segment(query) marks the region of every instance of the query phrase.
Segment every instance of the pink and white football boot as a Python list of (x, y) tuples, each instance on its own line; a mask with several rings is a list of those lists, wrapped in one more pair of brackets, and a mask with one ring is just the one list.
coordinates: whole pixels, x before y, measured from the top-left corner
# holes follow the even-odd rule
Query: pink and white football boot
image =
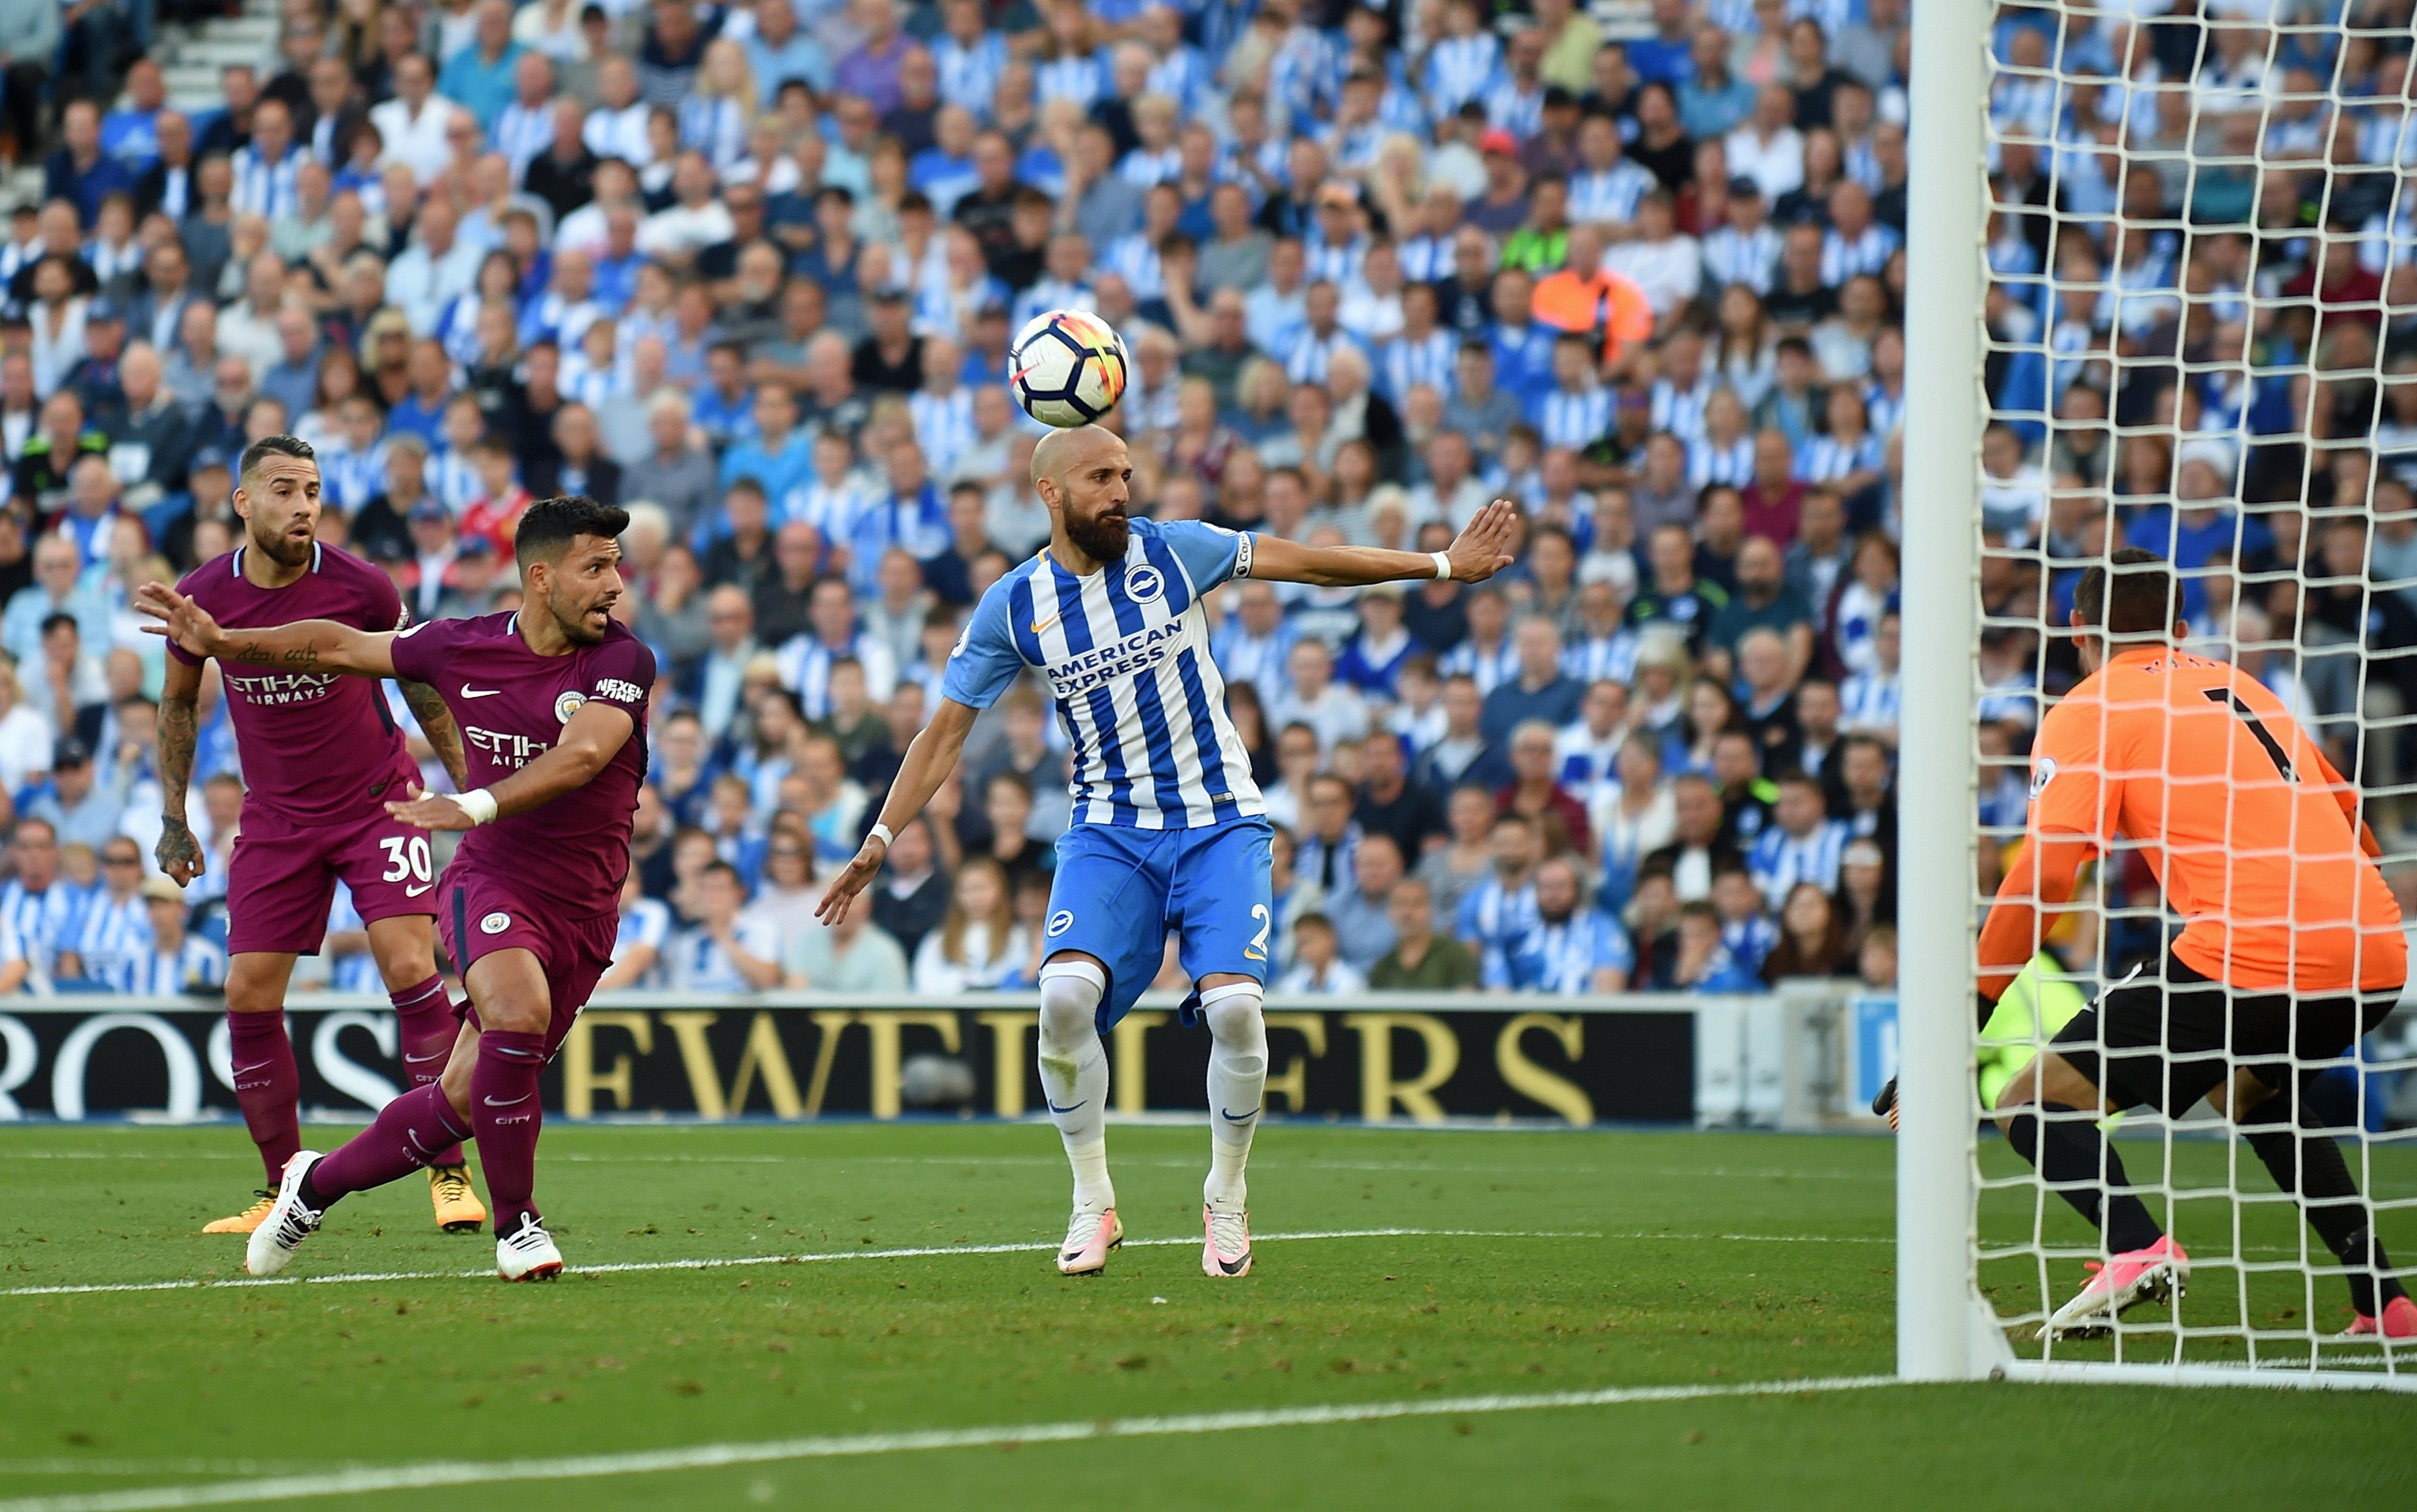
[(2134, 1306), (2146, 1300), (2179, 1300), (2184, 1293), (2189, 1268), (2187, 1254), (2167, 1234), (2147, 1248), (2116, 1254), (2105, 1262), (2086, 1263), (2092, 1275), (2072, 1300), (2058, 1309), (2037, 1334), (2040, 1340), (2093, 1337), (2110, 1331), (2118, 1316)]
[(1066, 1276), (1095, 1275), (1104, 1270), (1108, 1252), (1120, 1247), (1124, 1237), (1121, 1225), (1113, 1207), (1093, 1213), (1077, 1207), (1073, 1213), (1064, 1243), (1056, 1256), (1056, 1266)]
[(1249, 1274), (1253, 1262), (1247, 1209), (1239, 1203), (1204, 1202), (1204, 1247), (1202, 1259), (1204, 1273), (1211, 1278), (1236, 1278)]

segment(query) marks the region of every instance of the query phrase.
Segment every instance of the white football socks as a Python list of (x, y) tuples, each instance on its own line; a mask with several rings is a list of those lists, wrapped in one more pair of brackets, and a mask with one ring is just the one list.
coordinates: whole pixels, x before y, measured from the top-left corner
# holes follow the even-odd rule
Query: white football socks
[(1204, 1186), (1204, 1201), (1223, 1205), (1247, 1203), (1245, 1169), (1263, 1098), (1268, 1067), (1262, 986), (1243, 981), (1210, 989), (1201, 994), (1201, 1006), (1212, 1038), (1207, 1079), (1212, 1144), (1210, 1171)]
[(1104, 1138), (1104, 1107), (1109, 1080), (1106, 1050), (1096, 1029), (1095, 1013), (1107, 985), (1102, 970), (1087, 960), (1066, 960), (1045, 963), (1040, 975), (1041, 1010), (1038, 1041), (1038, 1066), (1048, 1106), (1072, 1168), (1076, 1208), (1097, 1213), (1115, 1206), (1115, 1193), (1108, 1172)]

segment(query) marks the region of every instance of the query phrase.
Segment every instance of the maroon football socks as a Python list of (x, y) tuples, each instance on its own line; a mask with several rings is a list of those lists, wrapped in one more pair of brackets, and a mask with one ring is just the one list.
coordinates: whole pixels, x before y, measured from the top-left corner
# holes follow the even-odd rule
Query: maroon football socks
[[(398, 1017), (401, 1060), (413, 1090), (438, 1081), (448, 1064), (460, 1029), (460, 1020), (439, 975), (432, 974), (425, 981), (389, 995)], [(464, 1157), (458, 1142), (433, 1153), (423, 1163), (434, 1166), (459, 1165)]]
[(502, 1236), (517, 1231), (532, 1207), (534, 1157), (541, 1124), (539, 1082), (545, 1062), (545, 1035), (488, 1029), (481, 1031), (471, 1085), (471, 1114), (494, 1217), (494, 1232)]
[(286, 1163), (298, 1149), (298, 1070), (282, 1012), (230, 1012), (228, 1016), (230, 1054), (236, 1097), (249, 1131), (263, 1158), (269, 1187), (278, 1186)]

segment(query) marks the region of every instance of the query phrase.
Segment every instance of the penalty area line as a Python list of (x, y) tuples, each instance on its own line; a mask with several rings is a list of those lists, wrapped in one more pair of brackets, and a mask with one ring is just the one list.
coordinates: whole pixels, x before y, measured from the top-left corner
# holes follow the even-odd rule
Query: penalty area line
[(1067, 1421), (709, 1444), (618, 1454), (489, 1461), (441, 1461), (203, 1484), (0, 1501), (0, 1512), (152, 1512), (361, 1493), (490, 1484), (575, 1479), (924, 1451), (1328, 1426), (1402, 1419), (1858, 1390), (1901, 1383), (1892, 1376), (1850, 1376), (1711, 1385), (1615, 1387), (1581, 1391), (1345, 1403), (1218, 1413)]
[[(1045, 1241), (855, 1249), (585, 1264), (567, 1267), (566, 1278), (867, 1261), (1054, 1252), (1057, 1246)], [(1255, 1235), (1257, 1244), (1413, 1237), (1521, 1239), (1588, 1239), (1630, 1242), (1694, 1242), (1849, 1244), (1892, 1244), (1888, 1238), (1831, 1235), (1574, 1231), (1495, 1231), (1416, 1228), (1378, 1228), (1356, 1230), (1291, 1232)], [(0, 1290), (0, 1298), (66, 1296), (459, 1279), (491, 1279), (496, 1273), (490, 1269), (392, 1271), (259, 1278), (182, 1278), (154, 1281), (28, 1286)], [(1182, 1236), (1125, 1239), (1125, 1247), (1189, 1247), (1201, 1241)]]

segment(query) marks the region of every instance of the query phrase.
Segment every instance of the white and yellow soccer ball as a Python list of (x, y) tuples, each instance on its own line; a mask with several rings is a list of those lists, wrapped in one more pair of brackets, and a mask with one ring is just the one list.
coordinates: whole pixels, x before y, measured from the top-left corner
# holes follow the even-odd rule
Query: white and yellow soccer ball
[(1045, 425), (1067, 429), (1097, 421), (1117, 405), (1129, 383), (1132, 364), (1125, 342), (1107, 321), (1093, 313), (1075, 310), (1056, 310), (1036, 316), (1016, 338), (1010, 352), (1010, 384), (1015, 399), (1027, 415)]

